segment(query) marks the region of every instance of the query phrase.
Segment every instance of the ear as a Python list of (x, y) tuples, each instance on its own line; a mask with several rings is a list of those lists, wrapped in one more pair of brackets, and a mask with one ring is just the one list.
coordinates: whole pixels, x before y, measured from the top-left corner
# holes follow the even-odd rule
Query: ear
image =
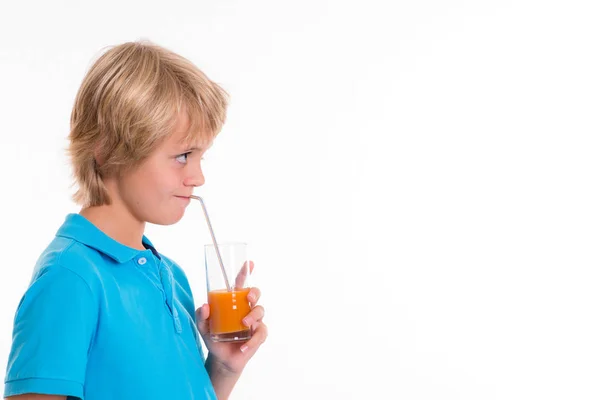
[(97, 144), (95, 145), (94, 154), (94, 160), (97, 167), (101, 167), (105, 163), (105, 159), (101, 153), (99, 144)]

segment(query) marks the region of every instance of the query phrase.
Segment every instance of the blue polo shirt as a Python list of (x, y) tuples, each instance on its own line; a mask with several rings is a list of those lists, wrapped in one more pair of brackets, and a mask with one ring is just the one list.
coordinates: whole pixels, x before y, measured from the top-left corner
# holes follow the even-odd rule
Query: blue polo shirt
[(177, 264), (157, 252), (147, 238), (143, 239), (145, 251), (130, 248), (110, 238), (81, 215), (70, 214), (38, 261), (29, 287), (18, 306), (14, 322), (13, 341), (6, 374), (5, 396), (29, 393), (64, 395), (71, 399), (100, 400), (140, 399), (217, 400), (205, 367), (200, 338), (195, 323), (195, 308), (191, 290), (185, 274)]

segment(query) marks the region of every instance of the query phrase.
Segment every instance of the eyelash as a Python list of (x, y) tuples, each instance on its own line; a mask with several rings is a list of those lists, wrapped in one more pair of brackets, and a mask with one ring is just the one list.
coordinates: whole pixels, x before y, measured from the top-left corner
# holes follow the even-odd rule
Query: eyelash
[[(188, 157), (191, 152), (187, 152), (182, 154), (181, 154), (176, 157), (176, 161), (183, 165), (185, 165), (187, 162)], [(178, 160), (180, 157), (185, 157), (185, 161), (183, 162), (182, 162)], [(201, 161), (204, 160), (204, 157), (201, 157)]]
[[(187, 152), (182, 154), (181, 154), (175, 157), (176, 161), (180, 163), (181, 164), (185, 164), (187, 163), (187, 159), (189, 155), (192, 152)], [(185, 161), (179, 161), (179, 159), (183, 156)]]

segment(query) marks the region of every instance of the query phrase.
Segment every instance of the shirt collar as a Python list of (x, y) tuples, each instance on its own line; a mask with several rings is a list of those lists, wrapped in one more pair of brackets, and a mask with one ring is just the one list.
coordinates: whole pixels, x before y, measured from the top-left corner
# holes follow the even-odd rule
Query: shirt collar
[[(63, 224), (59, 229), (56, 235), (74, 240), (105, 254), (119, 263), (123, 263), (128, 262), (143, 251), (122, 244), (108, 236), (88, 220), (84, 217), (78, 214), (68, 214)], [(142, 236), (142, 244), (158, 257), (158, 253), (148, 238)]]

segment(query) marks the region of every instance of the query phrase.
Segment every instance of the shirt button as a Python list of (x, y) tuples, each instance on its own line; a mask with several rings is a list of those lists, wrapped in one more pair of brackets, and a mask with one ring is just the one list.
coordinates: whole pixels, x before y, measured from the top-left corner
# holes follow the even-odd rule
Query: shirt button
[(138, 263), (139, 265), (143, 265), (146, 264), (147, 261), (145, 257), (142, 257), (138, 259)]

